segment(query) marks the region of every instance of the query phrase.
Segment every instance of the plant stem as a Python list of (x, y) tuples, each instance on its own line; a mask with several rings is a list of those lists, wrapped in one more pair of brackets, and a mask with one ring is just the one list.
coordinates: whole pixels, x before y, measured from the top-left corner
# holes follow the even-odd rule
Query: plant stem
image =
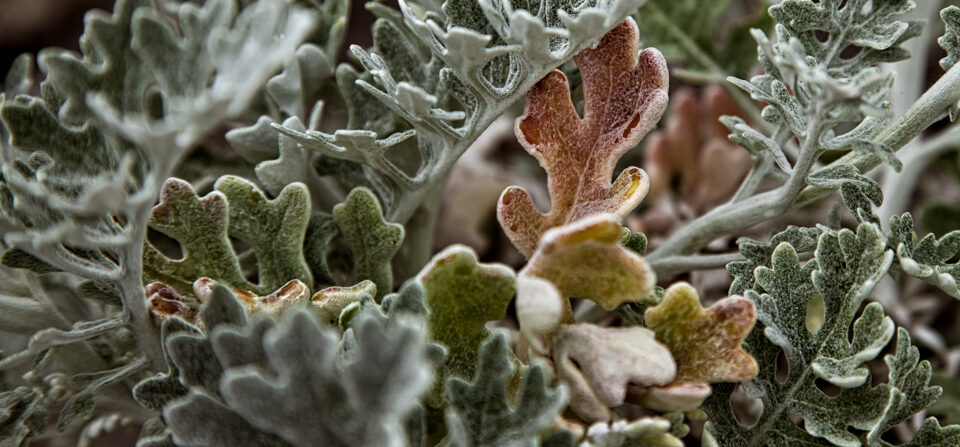
[(930, 164), (943, 154), (960, 147), (960, 126), (954, 126), (949, 129), (928, 140), (924, 140), (919, 144), (911, 144), (906, 147), (899, 157), (904, 166), (902, 172), (896, 173), (891, 170), (886, 173), (883, 184), (885, 196), (882, 205), (877, 209), (877, 213), (880, 218), (881, 224), (886, 225), (890, 218), (906, 209), (910, 198), (921, 175)]
[(129, 244), (124, 251), (124, 258), (130, 260), (130, 264), (139, 267), (125, 271), (123, 277), (117, 284), (120, 289), (120, 295), (123, 302), (124, 317), (152, 371), (162, 371), (166, 369), (162, 349), (160, 332), (150, 317), (142, 280), (142, 270), (143, 244), (145, 240), (147, 221), (150, 215), (149, 211), (145, 213), (136, 213), (131, 228), (133, 234), (143, 235), (139, 243)]
[[(711, 241), (722, 235), (736, 233), (789, 211), (794, 210), (826, 197), (833, 189), (809, 186), (805, 187), (793, 198), (782, 191), (789, 185), (756, 195), (752, 199), (723, 205), (712, 210), (676, 231), (646, 258), (654, 266), (663, 259), (678, 255), (688, 255), (696, 252)], [(897, 151), (944, 115), (950, 107), (960, 101), (960, 63), (951, 68), (928, 90), (918, 100), (911, 108), (873, 139)], [(851, 152), (833, 163), (835, 164), (851, 163), (862, 172), (871, 170), (882, 162), (876, 155)]]
[(740, 254), (736, 253), (715, 254), (707, 255), (691, 255), (687, 256), (681, 255), (667, 257), (659, 259), (655, 262), (650, 263), (652, 267), (656, 270), (658, 277), (668, 278), (676, 275), (682, 273), (699, 270), (709, 270), (723, 268), (731, 262), (741, 261), (746, 259)]

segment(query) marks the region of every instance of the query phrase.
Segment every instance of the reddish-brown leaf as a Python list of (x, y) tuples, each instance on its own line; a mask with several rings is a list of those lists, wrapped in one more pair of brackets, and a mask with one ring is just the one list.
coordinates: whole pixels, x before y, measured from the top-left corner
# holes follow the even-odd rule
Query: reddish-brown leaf
[(547, 214), (539, 212), (528, 193), (520, 187), (510, 187), (502, 193), (498, 207), (498, 219), (513, 244), (527, 257), (533, 254), (540, 238), (546, 230), (592, 215), (610, 213), (622, 218), (638, 205), (649, 189), (649, 179), (644, 171), (635, 167), (624, 169), (614, 183), (610, 181), (618, 159), (641, 140), (654, 126), (666, 107), (668, 78), (666, 64), (658, 50), (647, 49), (639, 53), (638, 30), (634, 21), (629, 18), (604, 36), (595, 49), (586, 49), (575, 58), (583, 79), (584, 115), (579, 117), (572, 101), (566, 77), (558, 70), (551, 71), (528, 92), (525, 114), (516, 121), (515, 131), (522, 146), (538, 159), (548, 175), (552, 208)]

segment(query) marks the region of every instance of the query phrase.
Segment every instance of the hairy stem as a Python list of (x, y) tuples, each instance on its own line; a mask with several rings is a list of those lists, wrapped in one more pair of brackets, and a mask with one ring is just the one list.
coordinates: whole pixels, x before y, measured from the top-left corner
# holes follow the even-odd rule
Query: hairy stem
[(135, 234), (143, 236), (139, 243), (129, 244), (124, 251), (125, 259), (132, 260), (131, 264), (137, 267), (124, 272), (124, 276), (117, 283), (123, 303), (124, 317), (152, 371), (161, 371), (165, 369), (165, 363), (162, 351), (160, 333), (150, 316), (142, 280), (142, 271), (143, 243), (145, 239), (147, 222), (150, 215), (149, 207), (147, 212), (137, 214), (134, 218), (131, 229)]
[[(675, 232), (646, 258), (654, 265), (661, 260), (673, 256), (695, 253), (711, 241), (722, 235), (736, 233), (769, 219), (819, 200), (832, 193), (833, 189), (809, 186), (804, 187), (795, 197), (786, 196), (783, 191), (788, 185), (756, 195), (751, 200), (725, 204), (696, 219)], [(873, 140), (898, 150), (932, 124), (942, 118), (949, 108), (960, 100), (960, 63), (950, 69), (928, 90), (918, 100), (910, 109), (883, 130)], [(851, 163), (862, 172), (869, 171), (881, 163), (881, 159), (876, 155), (851, 152), (833, 163), (835, 164)]]
[(931, 139), (923, 141), (919, 144), (911, 144), (906, 147), (899, 157), (904, 166), (903, 170), (899, 173), (887, 171), (883, 183), (885, 196), (883, 204), (876, 210), (882, 225), (887, 225), (887, 221), (894, 215), (905, 209), (920, 177), (927, 167), (941, 155), (960, 147), (960, 126), (954, 126)]
[(659, 259), (655, 262), (651, 262), (651, 266), (656, 270), (658, 277), (667, 278), (674, 276), (681, 273), (700, 270), (709, 270), (723, 268), (731, 262), (741, 261), (746, 259), (739, 253), (727, 253), (723, 254), (701, 255), (691, 255), (687, 256), (681, 255), (668, 257)]

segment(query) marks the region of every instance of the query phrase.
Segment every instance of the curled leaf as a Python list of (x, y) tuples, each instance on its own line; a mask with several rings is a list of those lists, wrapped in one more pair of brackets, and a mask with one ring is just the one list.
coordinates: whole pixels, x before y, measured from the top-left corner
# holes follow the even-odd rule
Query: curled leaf
[(311, 309), (323, 320), (331, 324), (337, 323), (342, 312), (349, 306), (355, 303), (359, 303), (366, 297), (371, 299), (377, 295), (377, 287), (372, 281), (366, 280), (350, 287), (332, 287), (326, 288), (318, 292), (311, 297)]
[(155, 322), (160, 323), (173, 316), (177, 316), (194, 325), (199, 325), (199, 303), (192, 303), (178, 294), (173, 288), (163, 283), (156, 282), (145, 285), (145, 294), (151, 316)]
[[(261, 313), (269, 315), (278, 315), (284, 312), (287, 308), (305, 303), (309, 294), (309, 289), (302, 281), (293, 279), (278, 289), (264, 296), (260, 296), (250, 291), (237, 288), (233, 288), (233, 293), (250, 316)], [(206, 302), (216, 283), (215, 281), (209, 278), (200, 278), (194, 284), (194, 292), (201, 302)]]
[[(635, 253), (619, 244), (622, 234), (622, 230), (614, 215), (606, 214), (588, 218), (563, 227), (550, 230), (544, 235), (537, 250), (520, 275), (545, 279), (553, 283), (564, 297), (578, 297), (591, 299), (610, 311), (625, 302), (634, 302), (646, 299), (652, 291), (655, 284), (655, 276), (648, 264)], [(524, 296), (520, 295), (518, 300), (525, 300)]]
[(669, 349), (656, 340), (652, 331), (639, 326), (620, 328), (602, 327), (590, 324), (575, 324), (562, 327), (555, 336), (553, 353), (559, 376), (571, 389), (571, 409), (584, 420), (591, 421), (609, 420), (611, 414), (609, 408), (623, 404), (629, 384), (645, 387), (665, 385), (674, 380), (677, 368)]

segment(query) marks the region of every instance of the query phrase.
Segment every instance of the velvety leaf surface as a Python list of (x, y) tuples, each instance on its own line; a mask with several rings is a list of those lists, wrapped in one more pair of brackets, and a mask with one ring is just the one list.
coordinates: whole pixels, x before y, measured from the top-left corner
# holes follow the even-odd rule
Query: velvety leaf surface
[(612, 417), (611, 409), (624, 403), (628, 385), (634, 385), (643, 387), (666, 385), (676, 378), (677, 366), (669, 349), (655, 339), (653, 331), (640, 327), (615, 328), (582, 323), (562, 326), (552, 338), (553, 344), (552, 354), (558, 377), (570, 388), (571, 396), (570, 409), (582, 419), (589, 422), (606, 421)]
[(631, 18), (604, 36), (595, 49), (586, 49), (575, 57), (581, 73), (585, 101), (583, 119), (578, 115), (572, 102), (566, 77), (559, 71), (551, 71), (529, 91), (524, 115), (517, 120), (516, 131), (519, 140), (526, 150), (536, 157), (547, 172), (552, 205), (549, 214), (539, 212), (528, 193), (520, 187), (510, 187), (502, 194), (498, 208), (498, 219), (510, 239), (524, 255), (531, 257), (541, 236), (549, 229), (595, 214), (610, 213), (622, 218), (637, 206), (649, 189), (649, 180), (643, 171), (634, 167), (624, 170), (614, 182), (610, 183), (617, 160), (652, 128), (666, 107), (667, 74), (665, 61), (658, 51), (649, 48), (638, 54), (637, 27)]
[[(263, 431), (274, 433), (294, 445), (403, 445), (403, 417), (417, 402), (417, 397), (431, 384), (431, 374), (426, 362), (423, 334), (414, 327), (401, 325), (389, 328), (377, 320), (363, 317), (353, 325), (353, 346), (338, 353), (336, 337), (319, 326), (307, 311), (290, 312), (277, 327), (266, 334), (263, 340), (268, 369), (279, 372), (276, 378), (264, 376), (257, 370), (243, 369), (228, 373), (220, 385), (225, 399), (232, 409)], [(344, 413), (354, 417), (343, 418)]]
[(201, 313), (203, 332), (175, 317), (164, 321), (164, 336), (170, 371), (139, 383), (133, 393), (145, 407), (162, 409), (168, 432), (177, 445), (332, 445), (404, 445), (408, 414), (419, 406), (417, 397), (431, 385), (436, 354), (425, 340), (425, 333), (409, 311), (417, 297), (392, 295), (387, 299), (395, 309), (384, 313), (368, 293), (342, 336), (333, 326), (317, 319), (309, 309), (291, 309), (281, 318), (247, 318), (244, 308), (225, 285), (214, 286)]
[(322, 290), (313, 295), (310, 299), (310, 307), (319, 318), (334, 327), (338, 322), (342, 312), (349, 306), (355, 303), (360, 303), (366, 298), (373, 299), (377, 294), (377, 286), (372, 282), (367, 280), (350, 287), (330, 287)]
[(393, 279), (390, 261), (399, 248), (404, 236), (404, 227), (398, 224), (387, 222), (383, 216), (383, 212), (378, 201), (371, 191), (365, 188), (355, 188), (347, 197), (345, 201), (333, 208), (333, 216), (354, 255), (354, 278), (358, 280), (370, 280), (376, 285), (377, 293), (375, 297), (379, 298), (393, 289)]
[(549, 428), (566, 404), (567, 394), (564, 388), (551, 388), (544, 365), (536, 364), (525, 368), (519, 389), (514, 396), (510, 391), (515, 369), (513, 357), (508, 348), (506, 334), (501, 332), (493, 335), (483, 343), (479, 355), (479, 363), (476, 374), (471, 382), (458, 378), (451, 378), (446, 385), (449, 406), (446, 412), (446, 420), (449, 432), (447, 440), (449, 445), (460, 447), (487, 446), (534, 447), (539, 445), (540, 434)]
[[(763, 400), (763, 409), (756, 424), (748, 427), (741, 425), (731, 413), (729, 398), (734, 388), (732, 384), (716, 385), (704, 408), (711, 417), (710, 430), (722, 446), (776, 446), (801, 445), (873, 446), (886, 445), (879, 437), (890, 428), (931, 404), (941, 392), (938, 388), (929, 386), (930, 368), (928, 361), (918, 362), (920, 356), (903, 330), (898, 334), (896, 353), (884, 356), (890, 371), (886, 383), (872, 384), (865, 362), (875, 358), (894, 335), (894, 324), (877, 303), (870, 303), (860, 312), (861, 304), (889, 267), (893, 257), (877, 227), (870, 223), (862, 223), (856, 232), (822, 229), (814, 259), (802, 265), (793, 246), (783, 241), (773, 252), (771, 266), (756, 268), (756, 287), (745, 294), (757, 307), (758, 330), (751, 332), (744, 344), (762, 367), (757, 378), (742, 384), (748, 393)], [(815, 298), (821, 299), (825, 308), (823, 324), (813, 328), (807, 326), (808, 304)], [(836, 397), (827, 396), (815, 383), (822, 379), (842, 389)], [(777, 358), (782, 352), (786, 357), (788, 373), (785, 381), (777, 378)], [(792, 419), (797, 416), (804, 421), (801, 429)]]
[(449, 375), (464, 378), (474, 377), (481, 343), (491, 334), (485, 326), (487, 322), (503, 318), (516, 289), (516, 274), (504, 265), (479, 263), (475, 254), (468, 248), (461, 246), (451, 246), (435, 256), (415, 279), (423, 288), (423, 301), (428, 311), (426, 323), (430, 339), (446, 347), (449, 355), (440, 378), (444, 379)]
[(668, 347), (677, 365), (676, 382), (741, 382), (755, 377), (758, 370), (757, 362), (741, 348), (740, 344), (753, 327), (756, 318), (753, 304), (743, 297), (735, 296), (724, 298), (705, 310), (701, 305), (699, 297), (695, 289), (687, 283), (677, 283), (667, 289), (662, 301), (657, 305), (646, 310), (644, 318), (645, 323), (656, 335), (656, 339)]
[(672, 425), (671, 421), (658, 417), (644, 417), (631, 421), (621, 420), (611, 423), (598, 423), (593, 425), (587, 430), (585, 442), (579, 445), (583, 447), (684, 447), (683, 441), (671, 432)]
[(913, 219), (909, 212), (899, 216), (893, 216), (890, 221), (890, 233), (888, 237), (888, 246), (896, 251), (896, 258), (905, 273), (920, 278), (937, 287), (955, 298), (960, 299), (960, 259), (953, 262), (960, 251), (960, 231), (953, 231), (937, 239), (933, 232), (919, 239), (913, 229)]
[(729, 295), (743, 294), (746, 290), (755, 289), (755, 269), (760, 266), (770, 267), (771, 257), (776, 247), (785, 242), (789, 244), (799, 253), (811, 253), (815, 249), (819, 232), (816, 228), (804, 228), (790, 225), (787, 229), (772, 236), (769, 242), (763, 242), (744, 237), (737, 240), (737, 244), (740, 252), (746, 259), (745, 261), (735, 261), (726, 266), (727, 270), (735, 278), (728, 291)]
[(590, 217), (562, 227), (549, 230), (541, 239), (540, 244), (521, 274), (550, 281), (556, 286), (563, 298), (575, 297), (591, 299), (608, 310), (614, 309), (622, 303), (647, 300), (655, 284), (655, 276), (646, 262), (634, 252), (619, 244), (622, 236), (621, 227), (613, 215), (600, 215)]
[[(292, 279), (298, 279), (309, 285), (313, 282), (303, 254), (304, 237), (310, 213), (309, 193), (302, 184), (289, 185), (276, 199), (267, 199), (255, 185), (243, 179), (227, 176), (217, 181), (216, 190), (200, 199), (188, 183), (178, 179), (170, 179), (164, 185), (160, 204), (155, 207), (150, 222), (151, 227), (178, 241), (184, 257), (177, 260), (168, 258), (148, 242), (144, 250), (145, 275), (148, 279), (164, 282), (184, 295), (192, 295), (193, 282), (204, 276), (261, 295), (268, 295)], [(230, 236), (249, 244), (256, 257), (259, 281), (254, 285), (243, 276)]]
[[(954, 66), (960, 58), (960, 8), (955, 5), (951, 5), (941, 10), (940, 15), (945, 27), (945, 34), (938, 39), (939, 45), (946, 51), (947, 55), (938, 62), (944, 70), (948, 70)], [(949, 114), (951, 121), (955, 121), (958, 115), (958, 105), (955, 105), (950, 108)]]

